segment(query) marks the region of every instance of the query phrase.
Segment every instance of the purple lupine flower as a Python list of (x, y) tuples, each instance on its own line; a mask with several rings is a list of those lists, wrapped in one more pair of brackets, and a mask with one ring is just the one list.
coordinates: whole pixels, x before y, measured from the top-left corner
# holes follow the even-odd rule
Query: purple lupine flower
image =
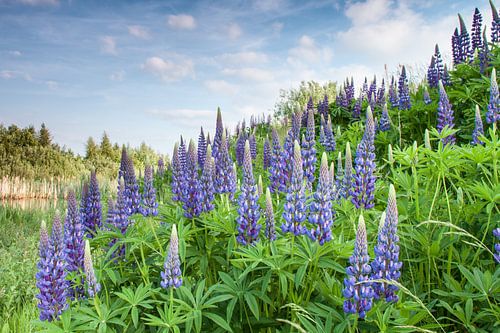
[[(302, 127), (306, 127), (307, 126), (308, 114), (310, 112), (314, 113), (314, 104), (312, 98), (312, 96), (309, 96), (305, 111), (302, 114), (301, 123)], [(299, 135), (300, 128), (295, 128), (294, 127), (295, 135)]]
[(314, 116), (313, 112), (309, 112), (307, 122), (307, 129), (302, 141), (302, 155), (304, 175), (308, 180), (311, 185), (315, 179), (315, 172), (317, 157), (316, 158), (315, 139), (315, 129)]
[[(329, 113), (329, 102), (328, 97), (325, 93), (323, 100), (323, 112), (324, 116), (327, 116)], [(353, 93), (354, 95), (354, 92)]]
[[(355, 90), (353, 78), (352, 76), (351, 79), (350, 83), (347, 84), (346, 93), (346, 97), (348, 101), (349, 105), (354, 99), (355, 94)], [(348, 82), (347, 78), (346, 81), (347, 82)]]
[(490, 61), (490, 52), (488, 42), (486, 35), (486, 27), (483, 31), (482, 38), (483, 38), (482, 47), (479, 52), (480, 73), (483, 74), (485, 73), (486, 69), (487, 68)]
[(435, 88), (438, 86), (439, 76), (438, 70), (436, 67), (435, 58), (433, 55), (431, 58), (431, 62), (427, 71), (427, 81), (429, 85), (431, 88)]
[(332, 117), (328, 116), (328, 120), (324, 129), (324, 146), (326, 151), (328, 152), (332, 152), (335, 150), (336, 146), (336, 142), (335, 137), (333, 133), (332, 126), (331, 118)]
[(408, 80), (407, 78), (405, 66), (403, 65), (400, 77), (399, 78), (398, 88), (399, 104), (398, 106), (400, 110), (407, 110), (411, 109), (410, 92), (409, 94)]
[(214, 201), (214, 183), (215, 161), (211, 154), (211, 147), (209, 144), (207, 147), (206, 158), (204, 166), (200, 180), (200, 189), (202, 196), (202, 202), (201, 206), (202, 212), (207, 212), (214, 209), (213, 199)]
[(475, 127), (472, 134), (472, 144), (475, 145), (482, 145), (485, 143), (480, 140), (480, 136), (484, 135), (483, 124), (479, 107), (480, 106), (476, 105), (475, 114)]
[(215, 192), (220, 194), (227, 193), (232, 200), (236, 187), (236, 175), (233, 168), (233, 163), (229, 154), (226, 133), (227, 132), (223, 132), (219, 149), (218, 153), (215, 158)]
[(481, 37), (482, 29), (482, 16), (478, 8), (476, 6), (473, 16), (471, 34), (471, 42), (472, 49), (471, 51), (473, 55), (477, 49), (479, 52), (482, 48), (482, 35)]
[(179, 288), (182, 284), (182, 277), (180, 261), (179, 254), (179, 242), (177, 233), (177, 229), (175, 224), (173, 224), (172, 227), (170, 242), (167, 257), (164, 263), (164, 271), (161, 272), (161, 278), (162, 280), (160, 284), (162, 288), (167, 289), (172, 287), (174, 288)]
[(89, 185), (88, 190), (88, 194), (85, 207), (85, 221), (83, 221), (86, 229), (87, 236), (92, 238), (102, 226), (102, 217), (99, 186), (96, 175), (95, 171), (92, 171), (90, 177)]
[(379, 130), (382, 131), (386, 131), (390, 130), (391, 126), (390, 123), (390, 119), (387, 107), (387, 104), (384, 104), (379, 124)]
[(322, 146), (325, 146), (325, 135), (324, 126), (326, 126), (326, 125), (323, 119), (321, 121), (320, 130), (319, 141)]
[(378, 90), (376, 104), (379, 105), (383, 105), (385, 102), (386, 97), (385, 96), (385, 81), (386, 80), (382, 79), (381, 85), (379, 89)]
[(86, 217), (87, 212), (86, 208), (88, 199), (88, 182), (84, 181), (81, 192), (80, 197), (80, 212), (81, 220), (85, 229), (85, 222), (87, 219), (87, 215)]
[(451, 41), (452, 41), (452, 48), (453, 62), (455, 66), (461, 63), (462, 61), (460, 38), (459, 31), (458, 33), (458, 28), (456, 28), (453, 33)]
[(309, 210), (309, 222), (315, 226), (307, 233), (312, 240), (317, 240), (321, 246), (332, 239), (331, 227), (333, 223), (333, 218), (334, 212), (332, 209), (332, 191), (333, 183), (328, 166), (327, 154), (323, 151), (321, 162), (319, 180), (316, 191), (313, 196), (313, 201), (310, 205)]
[(361, 115), (362, 101), (362, 97), (361, 93), (359, 97), (356, 101), (352, 112), (352, 118), (355, 119), (359, 119)]
[[(375, 259), (371, 264), (372, 272), (371, 279), (382, 279), (392, 281), (396, 281), (400, 278), (401, 274), (400, 270), (403, 262), (399, 261), (399, 238), (397, 234), (398, 214), (394, 185), (390, 184), (387, 208), (382, 217), (378, 233), (378, 239), (377, 244), (374, 249), (375, 255)], [(383, 282), (376, 282), (372, 284), (374, 291), (374, 297), (377, 299), (384, 297), (387, 302), (398, 302), (398, 297), (396, 294), (398, 287), (394, 285)]]
[(263, 152), (263, 169), (266, 170), (270, 167), (272, 154), (271, 147), (268, 137), (266, 137), (266, 139), (264, 143)]
[(459, 38), (460, 46), (460, 63), (465, 63), (468, 59), (472, 59), (472, 54), (470, 37), (468, 32), (464, 21), (461, 15), (459, 14), (458, 14), (460, 26), (460, 36), (459, 34), (460, 40)]
[(164, 161), (162, 157), (161, 156), (158, 160), (157, 165), (157, 170), (156, 174), (160, 176), (160, 177), (164, 175), (165, 171), (165, 166)]
[(243, 169), (243, 181), (241, 185), (241, 193), (238, 199), (239, 204), (238, 211), (238, 216), (236, 220), (238, 234), (236, 238), (239, 243), (243, 245), (249, 245), (254, 243), (258, 240), (260, 228), (258, 221), (260, 217), (260, 208), (258, 202), (258, 197), (257, 188), (253, 173), (251, 151), (249, 142), (247, 139), (245, 146)]
[(498, 264), (499, 262), (500, 264), (500, 228), (497, 228), (493, 230), (493, 234), (496, 238), (498, 242), (499, 243), (495, 243), (494, 249), (495, 247), (495, 252), (494, 257)]
[(158, 216), (158, 204), (156, 201), (156, 191), (153, 185), (153, 168), (149, 165), (145, 167), (144, 176), (144, 185), (142, 199), (142, 205), (140, 208), (141, 214), (145, 216)]
[(432, 103), (432, 101), (430, 97), (429, 93), (427, 89), (428, 88), (424, 86), (423, 99), (425, 104), (427, 105), (431, 103)]
[[(435, 47), (434, 60), (435, 58), (435, 67), (437, 70), (438, 76), (438, 80), (443, 79), (444, 75), (444, 66), (443, 61), (439, 48), (438, 44), (436, 44)], [(437, 81), (435, 87), (437, 88)]]
[(499, 13), (495, 7), (493, 2), (494, 1), (490, 0), (490, 4), (492, 12), (492, 16), (493, 18), (491, 26), (491, 37), (492, 43), (496, 43), (500, 42), (500, 18)]
[(39, 292), (36, 297), (39, 301), (38, 307), (40, 310), (40, 320), (45, 321), (57, 320), (62, 313), (68, 306), (67, 300), (69, 283), (66, 279), (66, 274), (67, 267), (62, 223), (58, 215), (55, 215), (53, 222), (50, 240), (44, 223), (42, 223), (40, 241), (40, 259), (37, 266), (38, 270), (36, 275), (37, 285)]
[(275, 222), (273, 206), (271, 196), (270, 189), (266, 187), (266, 208), (265, 213), (266, 223), (265, 234), (267, 238), (271, 241), (274, 241), (276, 238)]
[(344, 312), (353, 314), (358, 313), (360, 318), (363, 319), (372, 306), (372, 302), (374, 294), (373, 290), (370, 284), (366, 283), (369, 279), (369, 275), (371, 272), (371, 268), (369, 264), (370, 258), (368, 254), (367, 243), (367, 237), (365, 223), (363, 216), (360, 214), (353, 253), (349, 260), (350, 266), (345, 270), (348, 277), (344, 279), (344, 286), (343, 295), (345, 298), (343, 306)]
[(211, 138), (210, 137), (210, 133), (207, 133), (207, 137), (206, 142), (208, 146), (209, 144), (212, 145)]
[(284, 170), (284, 165), (282, 157), (283, 153), (279, 139), (279, 137), (276, 129), (274, 127), (272, 130), (272, 153), (271, 157), (269, 170), (270, 188), (273, 193), (278, 191), (285, 185), (283, 184), (284, 178), (283, 172)]
[(337, 163), (337, 167), (336, 174), (334, 178), (335, 179), (334, 186), (334, 191), (332, 195), (332, 200), (337, 201), (342, 197), (342, 189), (343, 175), (344, 173), (342, 163), (342, 152), (338, 152)]
[(302, 160), (300, 146), (297, 140), (295, 142), (294, 147), (293, 164), (292, 162), (293, 168), (290, 186), (286, 195), (286, 200), (284, 207), (283, 217), (285, 221), (281, 226), (283, 233), (292, 232), (295, 236), (305, 234), (307, 230), (303, 223), (306, 218), (306, 204), (304, 178), (302, 166), (303, 165)]
[[(454, 126), (454, 119), (452, 107), (448, 99), (446, 92), (442, 83), (440, 80), (439, 85), (439, 93), (440, 97), (438, 105), (437, 126), (438, 131), (440, 134), (447, 125), (451, 130)], [(456, 140), (454, 133), (442, 139), (443, 144), (447, 145), (448, 144), (454, 144)]]
[(115, 225), (114, 224), (115, 214), (115, 205), (116, 205), (115, 201), (111, 198), (109, 198), (108, 201), (107, 212), (106, 221), (106, 225), (104, 229), (105, 230), (109, 230), (111, 226)]
[(249, 138), (248, 140), (250, 145), (250, 149), (252, 160), (255, 160), (257, 156), (257, 145), (256, 140), (255, 133), (252, 133)]
[[(221, 113), (220, 108), (217, 108), (216, 129), (216, 130), (212, 146), (212, 155), (217, 161), (217, 157), (218, 153), (221, 143), (224, 130)], [(244, 130), (244, 127), (241, 129)]]
[(244, 148), (247, 137), (246, 132), (242, 131), (241, 131), (238, 136), (236, 143), (235, 153), (236, 157), (236, 160), (239, 166), (243, 164), (244, 154)]
[[(197, 165), (197, 150), (194, 141), (190, 140), (189, 146), (187, 154), (186, 171), (186, 180), (185, 185), (183, 188), (183, 202), (184, 216), (188, 218), (194, 218), (200, 215), (202, 209), (201, 205), (202, 201), (202, 195), (200, 187)], [(221, 151), (225, 149), (221, 146)]]
[(487, 107), (488, 110), (486, 114), (486, 122), (490, 124), (494, 123), (500, 120), (500, 97), (499, 90), (496, 78), (496, 70), (494, 67), (491, 74), (490, 83), (490, 98), (489, 103)]
[(67, 263), (67, 270), (70, 272), (74, 272), (83, 268), (84, 242), (84, 227), (78, 209), (75, 194), (73, 191), (69, 191), (67, 198), (67, 212), (64, 224), (64, 237), (65, 251)]
[(351, 153), (350, 144), (351, 143), (347, 142), (346, 146), (344, 170), (342, 181), (341, 189), (339, 189), (339, 198), (342, 197), (346, 200), (350, 195), (350, 194), (353, 184), (352, 185), (353, 180), (353, 176), (352, 157)]
[(198, 153), (197, 153), (199, 169), (202, 170), (205, 162), (207, 145), (206, 139), (204, 134), (203, 127), (201, 127), (199, 136), (198, 141)]
[[(395, 79), (393, 75), (391, 78), (391, 83), (389, 89), (389, 100), (391, 104), (391, 107), (395, 107), (399, 106), (399, 101), (397, 85)], [(361, 107), (360, 105), (360, 111), (358, 112), (361, 112)]]
[(171, 164), (172, 168), (171, 184), (172, 196), (172, 201), (178, 201), (182, 200), (182, 192), (184, 177), (184, 169), (182, 168), (179, 156), (179, 147), (178, 143), (175, 143)]
[(139, 190), (139, 186), (135, 175), (135, 171), (133, 161), (131, 158), (128, 158), (126, 162), (126, 170), (124, 179), (125, 191), (125, 196), (127, 200), (128, 208), (128, 214), (131, 215), (140, 212), (140, 202), (141, 200)]
[(372, 109), (374, 109), (376, 105), (376, 97), (374, 93), (370, 94), (373, 95), (369, 99), (368, 103)]
[(366, 77), (365, 76), (364, 82), (362, 88), (362, 95), (365, 96), (367, 95), (368, 91), (368, 82)]
[[(299, 140), (301, 125), (301, 116), (299, 112), (295, 112), (292, 116), (292, 123), (291, 132), (293, 140), (298, 140)], [(293, 141), (292, 142), (292, 151), (293, 149)]]
[(293, 128), (289, 130), (284, 142), (283, 147), (281, 159), (283, 164), (282, 165), (282, 170), (281, 175), (282, 179), (280, 183), (281, 187), (278, 189), (283, 192), (286, 192), (289, 185), (290, 184), (293, 171), (293, 163), (288, 162), (293, 160), (294, 148), (294, 141), (300, 141), (299, 137), (295, 139), (295, 136), (293, 132)]
[(126, 162), (129, 157), (128, 156), (125, 146), (122, 146), (121, 156), (120, 165), (118, 176), (118, 178), (120, 178), (124, 177), (126, 169)]
[(356, 150), (354, 183), (350, 192), (353, 204), (358, 208), (371, 209), (374, 205), (374, 194), (376, 177), (374, 173), (376, 168), (375, 159), (375, 149), (374, 145), (375, 131), (375, 126), (372, 112), (370, 107), (368, 107), (366, 117), (366, 125), (363, 137)]
[(99, 283), (96, 278), (94, 270), (91, 252), (89, 240), (87, 239), (85, 242), (84, 266), (85, 278), (87, 288), (87, 292), (89, 297), (93, 297), (100, 291), (101, 287)]
[(369, 87), (369, 89), (367, 93), (368, 101), (370, 103), (372, 103), (374, 98), (376, 98), (377, 89), (376, 76), (374, 76), (374, 78)]
[[(126, 190), (125, 185), (123, 180), (121, 179), (118, 184), (118, 187), (116, 204), (114, 207), (114, 217), (111, 226), (118, 229), (124, 236), (130, 224), (129, 215), (129, 210), (128, 201), (126, 195)], [(125, 257), (125, 246), (123, 243), (112, 255), (112, 257)], [(117, 242), (116, 238), (110, 241), (109, 247), (111, 247)]]

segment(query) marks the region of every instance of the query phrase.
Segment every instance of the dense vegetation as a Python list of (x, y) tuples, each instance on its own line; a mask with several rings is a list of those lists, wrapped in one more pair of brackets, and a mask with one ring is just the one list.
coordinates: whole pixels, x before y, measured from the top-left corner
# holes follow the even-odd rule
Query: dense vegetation
[[(406, 90), (405, 70), (389, 88), (388, 108), (374, 97), (377, 86), (367, 87), (360, 99), (344, 99), (349, 93), (350, 80), (332, 96), (303, 99), (307, 85), (289, 94), (290, 101), (281, 101), (275, 124), (251, 121), (249, 127), (240, 123), (235, 136), (226, 141), (221, 117), (217, 121), (217, 131), (212, 143), (213, 152), (197, 155), (194, 142), (176, 144), (170, 170), (145, 174), (139, 185), (134, 174), (134, 161), (124, 153), (116, 164), (118, 179), (116, 200), (98, 196), (97, 181), (82, 193), (80, 210), (76, 210), (76, 199), (68, 202), (65, 227), (73, 230), (64, 242), (76, 240), (83, 222), (93, 251), (85, 254), (85, 266), (69, 272), (63, 283), (39, 289), (44, 298), (49, 290), (63, 291), (70, 280), (73, 292), (82, 298), (58, 300), (69, 308), (52, 314), (30, 324), (45, 332), (292, 332), (493, 332), (500, 329), (500, 268), (494, 232), (500, 225), (498, 152), (500, 144), (495, 118), (491, 121), (492, 107), (500, 108), (492, 69), (500, 67), (500, 47), (492, 43), (473, 54), (454, 54), (455, 66), (436, 83), (430, 77), (413, 90)], [(2, 294), (3, 330), (26, 332), (34, 328), (18, 324), (39, 315), (34, 309), (36, 290), (34, 280), (37, 236), (29, 233), (40, 217), (5, 209), (0, 219), (9, 226), (19, 223), (23, 229), (8, 228), (10, 235), (26, 230), (27, 242), (2, 242), (3, 251), (21, 250), (29, 253), (19, 279), (14, 264), (18, 257), (4, 259), (7, 274), (2, 276), (0, 290), (16, 290)], [(49, 248), (45, 227), (41, 229), (39, 275), (51, 281), (62, 281), (43, 268), (52, 267), (59, 272), (63, 264), (61, 222), (55, 217)], [(385, 252), (390, 252), (391, 275), (381, 279), (371, 277), (369, 281), (347, 279), (370, 274)], [(283, 191), (275, 183), (275, 169), (293, 171)], [(361, 175), (375, 176), (376, 182), (360, 191)], [(376, 301), (370, 293), (383, 285), (387, 292)], [(275, 156), (267, 139), (276, 136), (279, 154)], [(356, 306), (353, 315), (346, 300), (370, 300)], [(346, 188), (347, 174), (354, 171), (353, 183)], [(333, 225), (317, 223), (328, 219), (326, 212), (331, 212)], [(352, 148), (355, 156), (352, 169), (347, 146)], [(360, 292), (353, 299), (347, 287)], [(395, 88), (398, 102), (390, 103)], [(47, 253), (55, 254), (55, 260), (46, 260)], [(273, 189), (273, 194), (264, 195), (266, 187)], [(49, 306), (40, 305), (44, 317)], [(302, 212), (307, 219), (296, 224)], [(479, 131), (486, 113), (484, 132)], [(201, 134), (198, 148), (206, 142)], [(334, 134), (335, 148), (328, 137)], [(380, 97), (385, 101), (385, 86)], [(278, 155), (290, 158), (273, 160)], [(221, 192), (212, 197), (206, 193)], [(298, 138), (294, 146), (291, 136)], [(232, 161), (239, 165), (233, 170)]]

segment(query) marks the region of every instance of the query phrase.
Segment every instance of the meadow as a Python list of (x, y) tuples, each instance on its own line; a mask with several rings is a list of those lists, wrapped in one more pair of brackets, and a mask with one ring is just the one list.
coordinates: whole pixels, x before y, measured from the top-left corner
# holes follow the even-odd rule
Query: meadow
[(334, 88), (324, 86), (314, 90), (304, 86), (289, 95), (272, 118), (253, 116), (247, 124), (244, 120), (231, 132), (225, 128), (221, 110), (217, 112), (216, 131), (211, 138), (202, 131), (196, 142), (182, 139), (174, 146), (171, 160), (140, 166), (130, 150), (123, 148), (111, 182), (103, 191), (98, 166), (87, 172), (83, 186), (70, 185), (63, 200), (46, 210), (23, 210), (0, 205), (0, 332), (419, 332), (500, 332), (500, 225), (499, 140), (500, 100), (496, 70), (500, 68), (500, 18), (492, 3), (494, 33), (487, 37), (476, 10), (470, 36), (462, 20), (452, 37), (454, 65), (445, 67), (437, 45), (424, 81), (414, 82), (403, 65), (395, 77), (366, 79), (358, 96), (350, 77)]

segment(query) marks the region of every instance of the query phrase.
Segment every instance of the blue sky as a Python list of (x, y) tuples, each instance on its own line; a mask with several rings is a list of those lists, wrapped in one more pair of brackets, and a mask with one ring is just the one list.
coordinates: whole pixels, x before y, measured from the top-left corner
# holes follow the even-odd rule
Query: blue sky
[(296, 87), (302, 80), (341, 81), (351, 75), (358, 85), (364, 76), (383, 75), (386, 64), (389, 73), (396, 72), (399, 64), (411, 65), (414, 77), (423, 72), (433, 52), (434, 43), (439, 43), (445, 58), (449, 62), (450, 37), (457, 23), (456, 13), (461, 12), (469, 26), (474, 7), (479, 7), (483, 14), (483, 21), (489, 26), (492, 18), (487, 1), (414, 0), (306, 1), (278, 0), (218, 1), (119, 1), (0, 0), (0, 121), (4, 124), (14, 123), (21, 126), (47, 124), (56, 142), (82, 154), (88, 135), (99, 139), (105, 130), (113, 141), (138, 145), (143, 141), (161, 153), (169, 153), (180, 134), (196, 138), (201, 124), (212, 133), (215, 123), (215, 110), (220, 105), (226, 125), (232, 127), (240, 120), (253, 114), (271, 113), (281, 90)]

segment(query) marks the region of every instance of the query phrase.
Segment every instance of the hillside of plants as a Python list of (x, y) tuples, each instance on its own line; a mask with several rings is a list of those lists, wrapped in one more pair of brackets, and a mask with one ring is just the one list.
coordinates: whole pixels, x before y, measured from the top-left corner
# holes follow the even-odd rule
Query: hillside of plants
[(484, 15), (475, 9), (471, 27), (467, 27), (459, 14), (457, 29), (451, 33), (453, 64), (444, 64), (438, 45), (429, 52), (430, 60), (426, 76), (419, 84), (408, 85), (416, 81), (402, 65), (393, 78), (367, 78), (361, 83), (348, 78), (338, 84), (304, 85), (283, 95), (273, 118), (243, 120), (230, 133), (224, 124), (224, 110), (217, 111), (216, 130), (212, 136), (202, 130), (198, 138), (175, 142), (170, 161), (147, 161), (141, 166), (130, 149), (114, 147), (116, 194), (104, 193), (99, 182), (100, 167), (93, 167), (82, 187), (68, 189), (66, 203), (57, 210), (30, 213), (0, 207), (0, 220), (5, 229), (0, 244), (0, 329), (4, 332), (322, 332), (500, 332), (500, 215), (499, 146), (500, 97), (496, 72), (500, 67), (500, 16), (492, 1), (491, 12)]

